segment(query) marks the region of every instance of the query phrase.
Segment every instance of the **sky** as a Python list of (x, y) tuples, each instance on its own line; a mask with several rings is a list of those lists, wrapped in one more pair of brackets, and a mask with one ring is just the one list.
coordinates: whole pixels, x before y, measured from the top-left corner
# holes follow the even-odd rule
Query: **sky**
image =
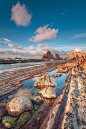
[(0, 0), (0, 58), (9, 58), (7, 57), (13, 58), (17, 57), (28, 58), (41, 58), (44, 53), (48, 50), (52, 52), (52, 55), (55, 51), (56, 52), (62, 57), (66, 56), (73, 51), (83, 52), (86, 53), (86, 0), (35, 0), (18, 0), (20, 1), (14, 0), (8, 0), (10, 1), (4, 0)]

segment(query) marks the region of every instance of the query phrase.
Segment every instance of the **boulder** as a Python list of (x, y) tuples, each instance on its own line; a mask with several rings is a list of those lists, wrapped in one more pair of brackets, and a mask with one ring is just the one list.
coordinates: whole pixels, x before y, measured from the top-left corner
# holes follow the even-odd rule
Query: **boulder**
[(36, 88), (40, 88), (38, 89), (50, 86), (52, 87), (56, 86), (51, 82), (49, 75), (46, 73), (44, 73), (38, 78), (37, 83), (36, 81), (34, 85)]
[(53, 98), (56, 98), (56, 94), (54, 90), (53, 91), (52, 87), (47, 87), (43, 89), (38, 92), (45, 98), (51, 98), (49, 99)]
[(32, 110), (33, 106), (31, 101), (28, 97), (24, 96), (16, 96), (18, 97), (14, 97), (11, 101), (8, 102), (6, 106), (7, 110), (9, 113), (10, 114), (14, 116), (18, 116), (19, 115), (23, 112), (28, 110)]
[(54, 59), (54, 58), (50, 51), (46, 50), (48, 51), (43, 55), (41, 59), (43, 60), (47, 60), (46, 59), (48, 60), (50, 59)]

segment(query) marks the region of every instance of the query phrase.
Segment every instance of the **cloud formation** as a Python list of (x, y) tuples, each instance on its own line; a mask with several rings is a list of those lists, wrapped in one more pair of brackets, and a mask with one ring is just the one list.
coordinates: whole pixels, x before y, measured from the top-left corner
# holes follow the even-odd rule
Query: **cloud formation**
[(32, 46), (34, 45), (30, 46), (29, 45), (29, 50), (33, 51), (37, 49)]
[(24, 3), (22, 6), (19, 1), (18, 1), (16, 5), (14, 7), (14, 4), (11, 10), (11, 20), (12, 20), (19, 26), (26, 26), (30, 25), (32, 16), (30, 12), (29, 13)]
[(48, 28), (49, 24), (46, 25), (42, 27), (39, 27), (35, 32), (36, 36), (31, 36), (33, 37), (29, 38), (29, 41), (35, 42), (46, 41), (53, 39), (55, 39), (58, 32), (58, 29), (55, 30), (55, 29)]
[(78, 34), (72, 37), (71, 39), (83, 38), (85, 38), (86, 37), (86, 33), (80, 33), (82, 34)]
[(37, 47), (44, 47), (46, 45), (44, 44), (38, 44)]
[(23, 49), (23, 47), (16, 44), (16, 49)]
[(10, 42), (12, 41), (6, 38), (2, 38), (7, 42), (5, 43)]
[(53, 52), (54, 49), (51, 47), (47, 45), (49, 44), (45, 44), (45, 47), (42, 48), (42, 50), (47, 51), (48, 50), (52, 52)]
[(78, 52), (83, 52), (83, 49), (76, 48), (75, 51)]
[(13, 48), (14, 48), (14, 45), (12, 44), (8, 44), (8, 47)]

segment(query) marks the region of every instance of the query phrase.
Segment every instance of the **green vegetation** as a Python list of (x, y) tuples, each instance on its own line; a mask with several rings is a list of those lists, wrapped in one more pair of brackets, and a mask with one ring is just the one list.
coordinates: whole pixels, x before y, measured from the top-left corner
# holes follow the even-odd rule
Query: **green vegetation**
[(11, 126), (12, 127), (16, 125), (13, 123), (14, 122), (4, 120), (3, 122), (5, 126), (6, 123), (9, 123)]
[(37, 101), (41, 99), (39, 98), (34, 99)]

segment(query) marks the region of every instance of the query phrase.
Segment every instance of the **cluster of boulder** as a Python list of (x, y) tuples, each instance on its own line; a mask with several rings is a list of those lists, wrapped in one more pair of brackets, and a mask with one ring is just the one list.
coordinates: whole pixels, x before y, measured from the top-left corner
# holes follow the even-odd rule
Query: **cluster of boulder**
[(38, 82), (35, 82), (34, 86), (39, 89), (40, 89), (39, 93), (41, 94), (41, 97), (43, 100), (45, 102), (49, 105), (51, 105), (55, 99), (56, 98), (56, 94), (52, 87), (56, 86), (51, 82), (49, 75), (46, 73), (44, 73), (41, 75), (40, 76), (37, 81)]

